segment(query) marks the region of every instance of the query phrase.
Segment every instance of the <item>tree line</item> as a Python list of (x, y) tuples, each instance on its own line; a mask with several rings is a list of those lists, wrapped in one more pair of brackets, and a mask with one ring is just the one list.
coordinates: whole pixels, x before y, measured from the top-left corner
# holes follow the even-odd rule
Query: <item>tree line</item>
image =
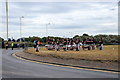
[[(91, 36), (87, 34), (83, 34), (82, 36), (78, 35), (76, 35), (72, 38), (75, 39), (77, 36), (81, 41), (87, 38), (93, 38), (97, 41), (99, 41), (100, 37), (101, 39), (102, 37), (104, 44), (119, 44), (120, 42), (120, 35), (98, 35), (92, 36), (91, 34)], [(48, 38), (52, 38), (56, 40), (58, 39), (62, 39), (64, 37), (52, 37), (54, 36), (42, 37), (43, 38), (32, 36), (34, 37), (31, 37), (25, 38), (25, 41), (28, 41), (33, 42), (35, 39), (43, 43), (46, 43), (48, 39)]]
[[(97, 41), (99, 41), (100, 37), (101, 38), (103, 39), (103, 43), (107, 45), (112, 44), (119, 44), (120, 42), (120, 35), (103, 35), (103, 34), (92, 36), (94, 35), (83, 34), (82, 36), (78, 35), (76, 35), (72, 38), (75, 39), (77, 37), (82, 41), (84, 39), (89, 38), (93, 38)], [(32, 41), (37, 40), (43, 43), (43, 44), (47, 42), (48, 38), (52, 38), (56, 40), (58, 39), (62, 39), (64, 37), (56, 37), (52, 36), (44, 37), (40, 38), (42, 37), (32, 36), (34, 37), (26, 37), (23, 39), (21, 39), (23, 42), (34, 42)], [(20, 39), (14, 40), (16, 39), (8, 39), (8, 41), (19, 42), (20, 40)], [(0, 37), (0, 42), (3, 41), (4, 41), (4, 39)]]

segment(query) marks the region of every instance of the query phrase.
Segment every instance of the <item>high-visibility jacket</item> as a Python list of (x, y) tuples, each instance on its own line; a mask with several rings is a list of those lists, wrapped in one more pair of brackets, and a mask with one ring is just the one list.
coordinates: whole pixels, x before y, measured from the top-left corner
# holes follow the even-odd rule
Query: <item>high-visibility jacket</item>
[(12, 48), (14, 45), (14, 43), (11, 43)]

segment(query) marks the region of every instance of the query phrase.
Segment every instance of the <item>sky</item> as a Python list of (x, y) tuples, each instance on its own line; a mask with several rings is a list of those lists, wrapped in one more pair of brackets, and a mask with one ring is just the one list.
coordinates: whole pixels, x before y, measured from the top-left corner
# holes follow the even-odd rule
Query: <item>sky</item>
[[(81, 35), (85, 33), (89, 34), (89, 35), (108, 34), (113, 34), (117, 35), (118, 33), (118, 3), (116, 2), (91, 2), (87, 1), (89, 2), (9, 2), (8, 5), (9, 17), (8, 21), (9, 21), (8, 25), (9, 33), (9, 38), (16, 38), (14, 39), (20, 38), (20, 17), (24, 16), (24, 18), (21, 18), (22, 37), (36, 36), (40, 37), (49, 36), (70, 37), (72, 37), (75, 35)], [(6, 7), (5, 6), (5, 2), (3, 2), (2, 5), (2, 24), (0, 27), (2, 27), (2, 32), (0, 32), (0, 36), (3, 38), (6, 38), (6, 15), (5, 11)]]

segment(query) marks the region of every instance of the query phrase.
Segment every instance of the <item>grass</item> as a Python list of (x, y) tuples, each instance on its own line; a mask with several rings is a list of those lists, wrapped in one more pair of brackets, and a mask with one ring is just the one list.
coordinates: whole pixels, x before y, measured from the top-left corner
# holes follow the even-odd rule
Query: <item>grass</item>
[(39, 52), (36, 52), (34, 48), (30, 48), (27, 50), (25, 50), (25, 52), (35, 54), (39, 56), (45, 57), (49, 57), (53, 58), (51, 57), (62, 59), (68, 59), (83, 60), (87, 60), (102, 61), (114, 61), (118, 62), (118, 45), (105, 45), (103, 50), (98, 50), (98, 49), (87, 51), (89, 50), (82, 50), (81, 48), (81, 51), (65, 51), (61, 50), (61, 51), (50, 50), (50, 51), (45, 48), (41, 48)]

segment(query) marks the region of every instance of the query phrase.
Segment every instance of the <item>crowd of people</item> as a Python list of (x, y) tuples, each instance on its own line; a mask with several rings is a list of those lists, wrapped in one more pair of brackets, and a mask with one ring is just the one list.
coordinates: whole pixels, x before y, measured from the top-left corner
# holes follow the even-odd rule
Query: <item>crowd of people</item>
[[(60, 39), (54, 40), (56, 39), (49, 38), (48, 41), (47, 45), (48, 44), (47, 46), (46, 44), (46, 48), (49, 50), (53, 50), (54, 49), (58, 51), (62, 49), (65, 51), (70, 50), (74, 50), (75, 48), (76, 51), (80, 51), (81, 47), (84, 51), (86, 49), (91, 50), (95, 50), (93, 49), (97, 48), (101, 50), (103, 49), (103, 42), (102, 37), (97, 43), (96, 40), (94, 38), (90, 39), (90, 38), (85, 39), (81, 41), (79, 40), (81, 39), (77, 38), (74, 40), (71, 38), (66, 38)], [(97, 44), (99, 45), (96, 45)]]
[(15, 48), (23, 48), (24, 49), (25, 48), (25, 44), (18, 44), (20, 43), (16, 44), (13, 42), (10, 43), (6, 42), (5, 45), (6, 51), (9, 47), (10, 48), (13, 50)]
[[(72, 38), (59, 38), (61, 39), (48, 38), (48, 39), (45, 46), (48, 50), (54, 50), (58, 51), (62, 50), (66, 51), (69, 50), (73, 50), (80, 51), (81, 49), (86, 50), (84, 49), (91, 50), (95, 50), (97, 48), (101, 50), (103, 49), (103, 42), (102, 38), (97, 41), (93, 38), (87, 38), (82, 40), (81, 41), (78, 37), (74, 39)], [(15, 42), (11, 42), (11, 44), (8, 44), (8, 41), (5, 45), (5, 48), (8, 49), (8, 47), (12, 46), (11, 47), (12, 51), (14, 47), (15, 49), (15, 44), (16, 46), (17, 48), (21, 48), (20, 47), (24, 48), (25, 46), (23, 43), (22, 45), (18, 43), (17, 46), (16, 44), (13, 43)], [(39, 49), (42, 44), (40, 41), (36, 40), (34, 40), (33, 45), (34, 43), (34, 47), (37, 53), (38, 51), (39, 53)]]

